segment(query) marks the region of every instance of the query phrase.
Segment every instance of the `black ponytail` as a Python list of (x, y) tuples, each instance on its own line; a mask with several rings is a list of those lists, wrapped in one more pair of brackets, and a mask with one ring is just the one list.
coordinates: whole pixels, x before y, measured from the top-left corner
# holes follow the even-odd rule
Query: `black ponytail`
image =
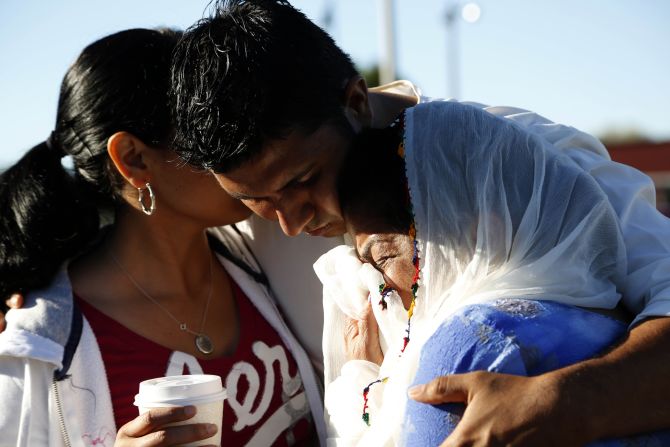
[(56, 272), (62, 262), (73, 255), (98, 233), (98, 211), (92, 200), (86, 198), (85, 188), (78, 188), (76, 179), (65, 170), (59, 157), (44, 142), (33, 148), (0, 177), (0, 207), (3, 211), (0, 221), (0, 295), (3, 299), (13, 292), (23, 292), (46, 285)]
[[(4, 299), (13, 292), (24, 292), (47, 285), (64, 261), (74, 256), (96, 238), (99, 230), (100, 210), (109, 209), (119, 202), (120, 179), (107, 154), (107, 139), (119, 130), (129, 132), (153, 147), (167, 147), (172, 131), (167, 96), (172, 52), (181, 34), (171, 30), (133, 29), (110, 35), (88, 46), (69, 69), (62, 81), (55, 129), (48, 140), (32, 148), (19, 161), (0, 176), (0, 305), (5, 311)], [(71, 173), (61, 165), (61, 156), (72, 156), (74, 169)]]

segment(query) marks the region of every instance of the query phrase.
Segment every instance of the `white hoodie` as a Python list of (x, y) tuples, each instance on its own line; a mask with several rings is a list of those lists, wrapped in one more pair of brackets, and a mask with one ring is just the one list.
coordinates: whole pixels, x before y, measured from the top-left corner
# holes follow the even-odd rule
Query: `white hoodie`
[[(72, 291), (66, 268), (63, 268), (47, 288), (28, 294), (23, 309), (11, 310), (6, 314), (7, 328), (0, 337), (0, 446), (113, 446), (117, 429), (114, 421), (111, 399), (104, 366), (97, 342), (89, 324), (73, 304)], [(325, 440), (325, 430), (321, 388), (308, 357), (281, 317), (274, 298), (268, 289), (226, 258), (219, 256), (220, 262), (263, 316), (278, 333), (296, 360), (312, 415), (320, 439)], [(259, 268), (250, 252), (246, 248), (241, 238), (231, 227), (210, 230), (230, 251), (232, 255), (255, 270)]]

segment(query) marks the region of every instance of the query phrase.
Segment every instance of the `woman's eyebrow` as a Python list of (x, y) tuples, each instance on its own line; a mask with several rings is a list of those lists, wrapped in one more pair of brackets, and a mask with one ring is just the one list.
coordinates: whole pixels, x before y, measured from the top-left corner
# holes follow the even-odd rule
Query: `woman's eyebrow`
[(371, 249), (374, 244), (379, 242), (380, 236), (376, 234), (369, 236), (365, 241), (360, 251), (356, 248), (357, 253), (360, 259), (365, 262), (371, 262), (372, 260)]

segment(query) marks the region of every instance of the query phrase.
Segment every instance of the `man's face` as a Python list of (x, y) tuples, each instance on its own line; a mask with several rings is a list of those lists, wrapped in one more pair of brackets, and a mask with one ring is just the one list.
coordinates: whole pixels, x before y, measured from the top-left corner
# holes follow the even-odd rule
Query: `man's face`
[(298, 131), (291, 132), (287, 138), (268, 141), (259, 156), (255, 157), (238, 168), (224, 174), (216, 174), (217, 179), (222, 187), (232, 196), (241, 200), (244, 204), (261, 217), (271, 220), (277, 220), (285, 234), (293, 236), (303, 232), (316, 236), (332, 236), (341, 235), (346, 231), (340, 208), (336, 187), (337, 177), (342, 162), (347, 152), (351, 138), (345, 131), (331, 124), (324, 124), (308, 135)]

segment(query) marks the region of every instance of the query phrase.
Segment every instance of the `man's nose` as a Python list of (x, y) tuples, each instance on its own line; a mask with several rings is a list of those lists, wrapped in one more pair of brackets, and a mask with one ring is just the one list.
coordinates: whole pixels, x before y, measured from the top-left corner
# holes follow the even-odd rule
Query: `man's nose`
[(300, 201), (287, 198), (280, 203), (276, 208), (276, 215), (283, 232), (289, 236), (295, 236), (301, 233), (310, 221), (314, 218), (315, 214), (314, 206), (308, 201)]

